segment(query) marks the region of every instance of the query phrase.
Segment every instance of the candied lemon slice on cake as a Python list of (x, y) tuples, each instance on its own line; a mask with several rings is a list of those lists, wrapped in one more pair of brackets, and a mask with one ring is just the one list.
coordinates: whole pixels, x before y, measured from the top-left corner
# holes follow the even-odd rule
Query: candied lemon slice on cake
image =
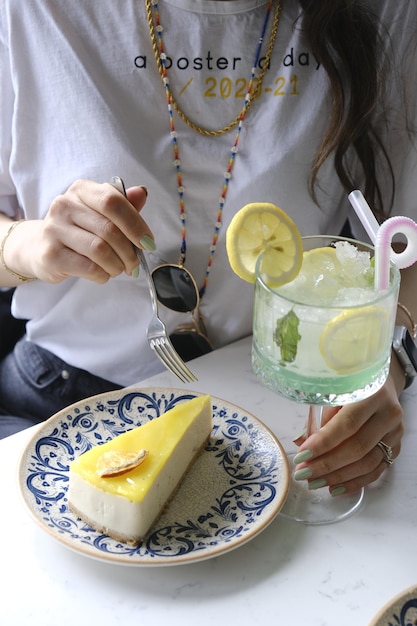
[(142, 449), (137, 452), (129, 451), (121, 451), (111, 450), (106, 452), (102, 455), (99, 458), (96, 465), (96, 471), (99, 476), (104, 478), (118, 476), (128, 472), (137, 467), (145, 460), (148, 454), (148, 451)]
[(382, 355), (386, 342), (386, 338), (389, 328), (389, 318), (387, 314), (382, 308), (375, 306), (370, 306), (355, 310), (347, 310), (338, 315), (327, 323), (320, 337), (319, 344), (320, 351), (328, 367), (343, 375), (359, 371), (377, 362)]
[(241, 278), (251, 283), (255, 283), (255, 268), (259, 256), (263, 253), (260, 270), (262, 277), (269, 286), (276, 287), (293, 280), (299, 272), (303, 256), (303, 247), (301, 237), (297, 227), (293, 221), (282, 209), (270, 203), (257, 202), (248, 204), (235, 214), (230, 223), (226, 233), (226, 249), (232, 270)]

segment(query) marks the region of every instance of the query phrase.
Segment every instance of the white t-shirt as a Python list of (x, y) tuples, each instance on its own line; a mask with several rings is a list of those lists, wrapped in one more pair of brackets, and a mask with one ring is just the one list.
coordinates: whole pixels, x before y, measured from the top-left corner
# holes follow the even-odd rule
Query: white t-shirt
[[(151, 264), (161, 261), (178, 262), (181, 243), (181, 223), (166, 98), (152, 48), (143, 0), (36, 0), (0, 0), (0, 211), (14, 217), (21, 211), (27, 219), (42, 218), (56, 195), (64, 192), (75, 179), (86, 178), (105, 183), (118, 174), (128, 185), (145, 184), (150, 194), (142, 214), (155, 234), (157, 252), (149, 256)], [(200, 304), (210, 337), (216, 348), (251, 333), (253, 287), (237, 278), (229, 268), (224, 243), (227, 226), (234, 213), (248, 202), (269, 201), (281, 206), (297, 223), (302, 234), (338, 233), (351, 209), (330, 161), (320, 170), (317, 206), (310, 196), (308, 183), (311, 161), (329, 120), (330, 104), (327, 76), (303, 40), (296, 1), (284, 0), (272, 59), (259, 97), (246, 115), (224, 210), (223, 221), (206, 292)], [(135, 279), (122, 275), (101, 286), (81, 279), (70, 279), (56, 286), (37, 282), (19, 286), (14, 301), (14, 315), (29, 319), (27, 337), (70, 363), (120, 384), (131, 384), (162, 369), (146, 341), (146, 328), (152, 312), (144, 276)], [(241, 109), (265, 15), (266, 0), (211, 1), (207, 0), (160, 0), (159, 7), (171, 87), (183, 111), (197, 124), (210, 129), (222, 128), (235, 118)], [(201, 288), (207, 265), (224, 177), (236, 131), (217, 137), (201, 136), (174, 115), (185, 189), (187, 265)], [(416, 151), (404, 132), (403, 75), (408, 75), (410, 122), (415, 125), (416, 54), (409, 37), (416, 32), (417, 4), (409, 1), (397, 2), (368, 0), (386, 22), (396, 65), (389, 87), (388, 115), (392, 131), (387, 136), (387, 147), (397, 175), (397, 192), (393, 212), (416, 216)], [(188, 317), (160, 308), (170, 331)], [(272, 21), (271, 17), (261, 55), (263, 61)], [(358, 169), (353, 158), (350, 169)]]

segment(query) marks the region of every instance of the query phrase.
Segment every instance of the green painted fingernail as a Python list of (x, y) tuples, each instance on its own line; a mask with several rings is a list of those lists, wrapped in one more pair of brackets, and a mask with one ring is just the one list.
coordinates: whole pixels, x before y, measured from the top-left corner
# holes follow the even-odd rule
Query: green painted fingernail
[(137, 278), (139, 275), (140, 265), (137, 265), (132, 271), (131, 275), (133, 278)]
[(146, 234), (141, 237), (141, 238), (139, 242), (140, 246), (144, 249), (148, 251), (153, 251), (157, 248), (156, 247), (154, 239), (150, 236)]
[(331, 496), (335, 496), (334, 497), (344, 494), (346, 490), (344, 486), (340, 486), (331, 491)]
[(323, 478), (317, 478), (319, 479), (312, 480), (312, 481), (308, 483), (308, 488), (309, 490), (313, 490), (318, 489), (325, 486), (326, 484), (326, 480)]
[(313, 456), (313, 452), (310, 450), (304, 450), (295, 455), (294, 459), (293, 459), (295, 464), (297, 464), (310, 460)]
[(307, 467), (301, 469), (296, 471), (294, 474), (294, 479), (297, 481), (303, 480), (308, 478), (312, 476), (312, 472), (311, 468)]

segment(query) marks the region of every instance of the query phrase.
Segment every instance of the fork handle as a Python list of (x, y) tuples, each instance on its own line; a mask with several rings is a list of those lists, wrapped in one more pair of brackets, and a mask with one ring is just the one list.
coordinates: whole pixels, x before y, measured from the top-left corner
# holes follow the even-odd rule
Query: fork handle
[[(135, 246), (134, 245), (137, 256), (144, 271), (146, 280), (149, 288), (152, 307), (153, 311), (158, 315), (158, 305), (157, 296), (153, 280), (144, 254), (142, 250)], [(111, 180), (112, 186), (116, 188), (120, 193), (126, 197), (126, 191), (125, 187), (124, 182), (119, 176), (114, 176)]]
[(144, 252), (139, 248), (135, 247), (138, 258), (142, 267), (144, 271), (145, 276), (149, 289), (152, 307), (154, 312), (157, 314), (158, 312), (158, 307), (157, 296), (154, 284), (145, 256)]

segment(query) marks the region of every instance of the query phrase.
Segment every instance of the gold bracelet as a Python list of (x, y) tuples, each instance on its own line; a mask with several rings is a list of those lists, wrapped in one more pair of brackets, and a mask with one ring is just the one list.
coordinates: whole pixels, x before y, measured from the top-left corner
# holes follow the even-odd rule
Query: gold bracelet
[(10, 235), (16, 227), (25, 221), (24, 219), (17, 221), (12, 223), (12, 224), (6, 233), (0, 245), (0, 260), (5, 270), (16, 278), (21, 282), (29, 282), (37, 280), (35, 277), (26, 277), (13, 271), (13, 270), (8, 267), (4, 259), (4, 248), (7, 240)]
[(397, 301), (397, 307), (405, 314), (409, 321), (411, 325), (411, 334), (413, 338), (416, 338), (417, 330), (417, 325), (413, 318), (411, 313), (407, 307), (401, 303)]

